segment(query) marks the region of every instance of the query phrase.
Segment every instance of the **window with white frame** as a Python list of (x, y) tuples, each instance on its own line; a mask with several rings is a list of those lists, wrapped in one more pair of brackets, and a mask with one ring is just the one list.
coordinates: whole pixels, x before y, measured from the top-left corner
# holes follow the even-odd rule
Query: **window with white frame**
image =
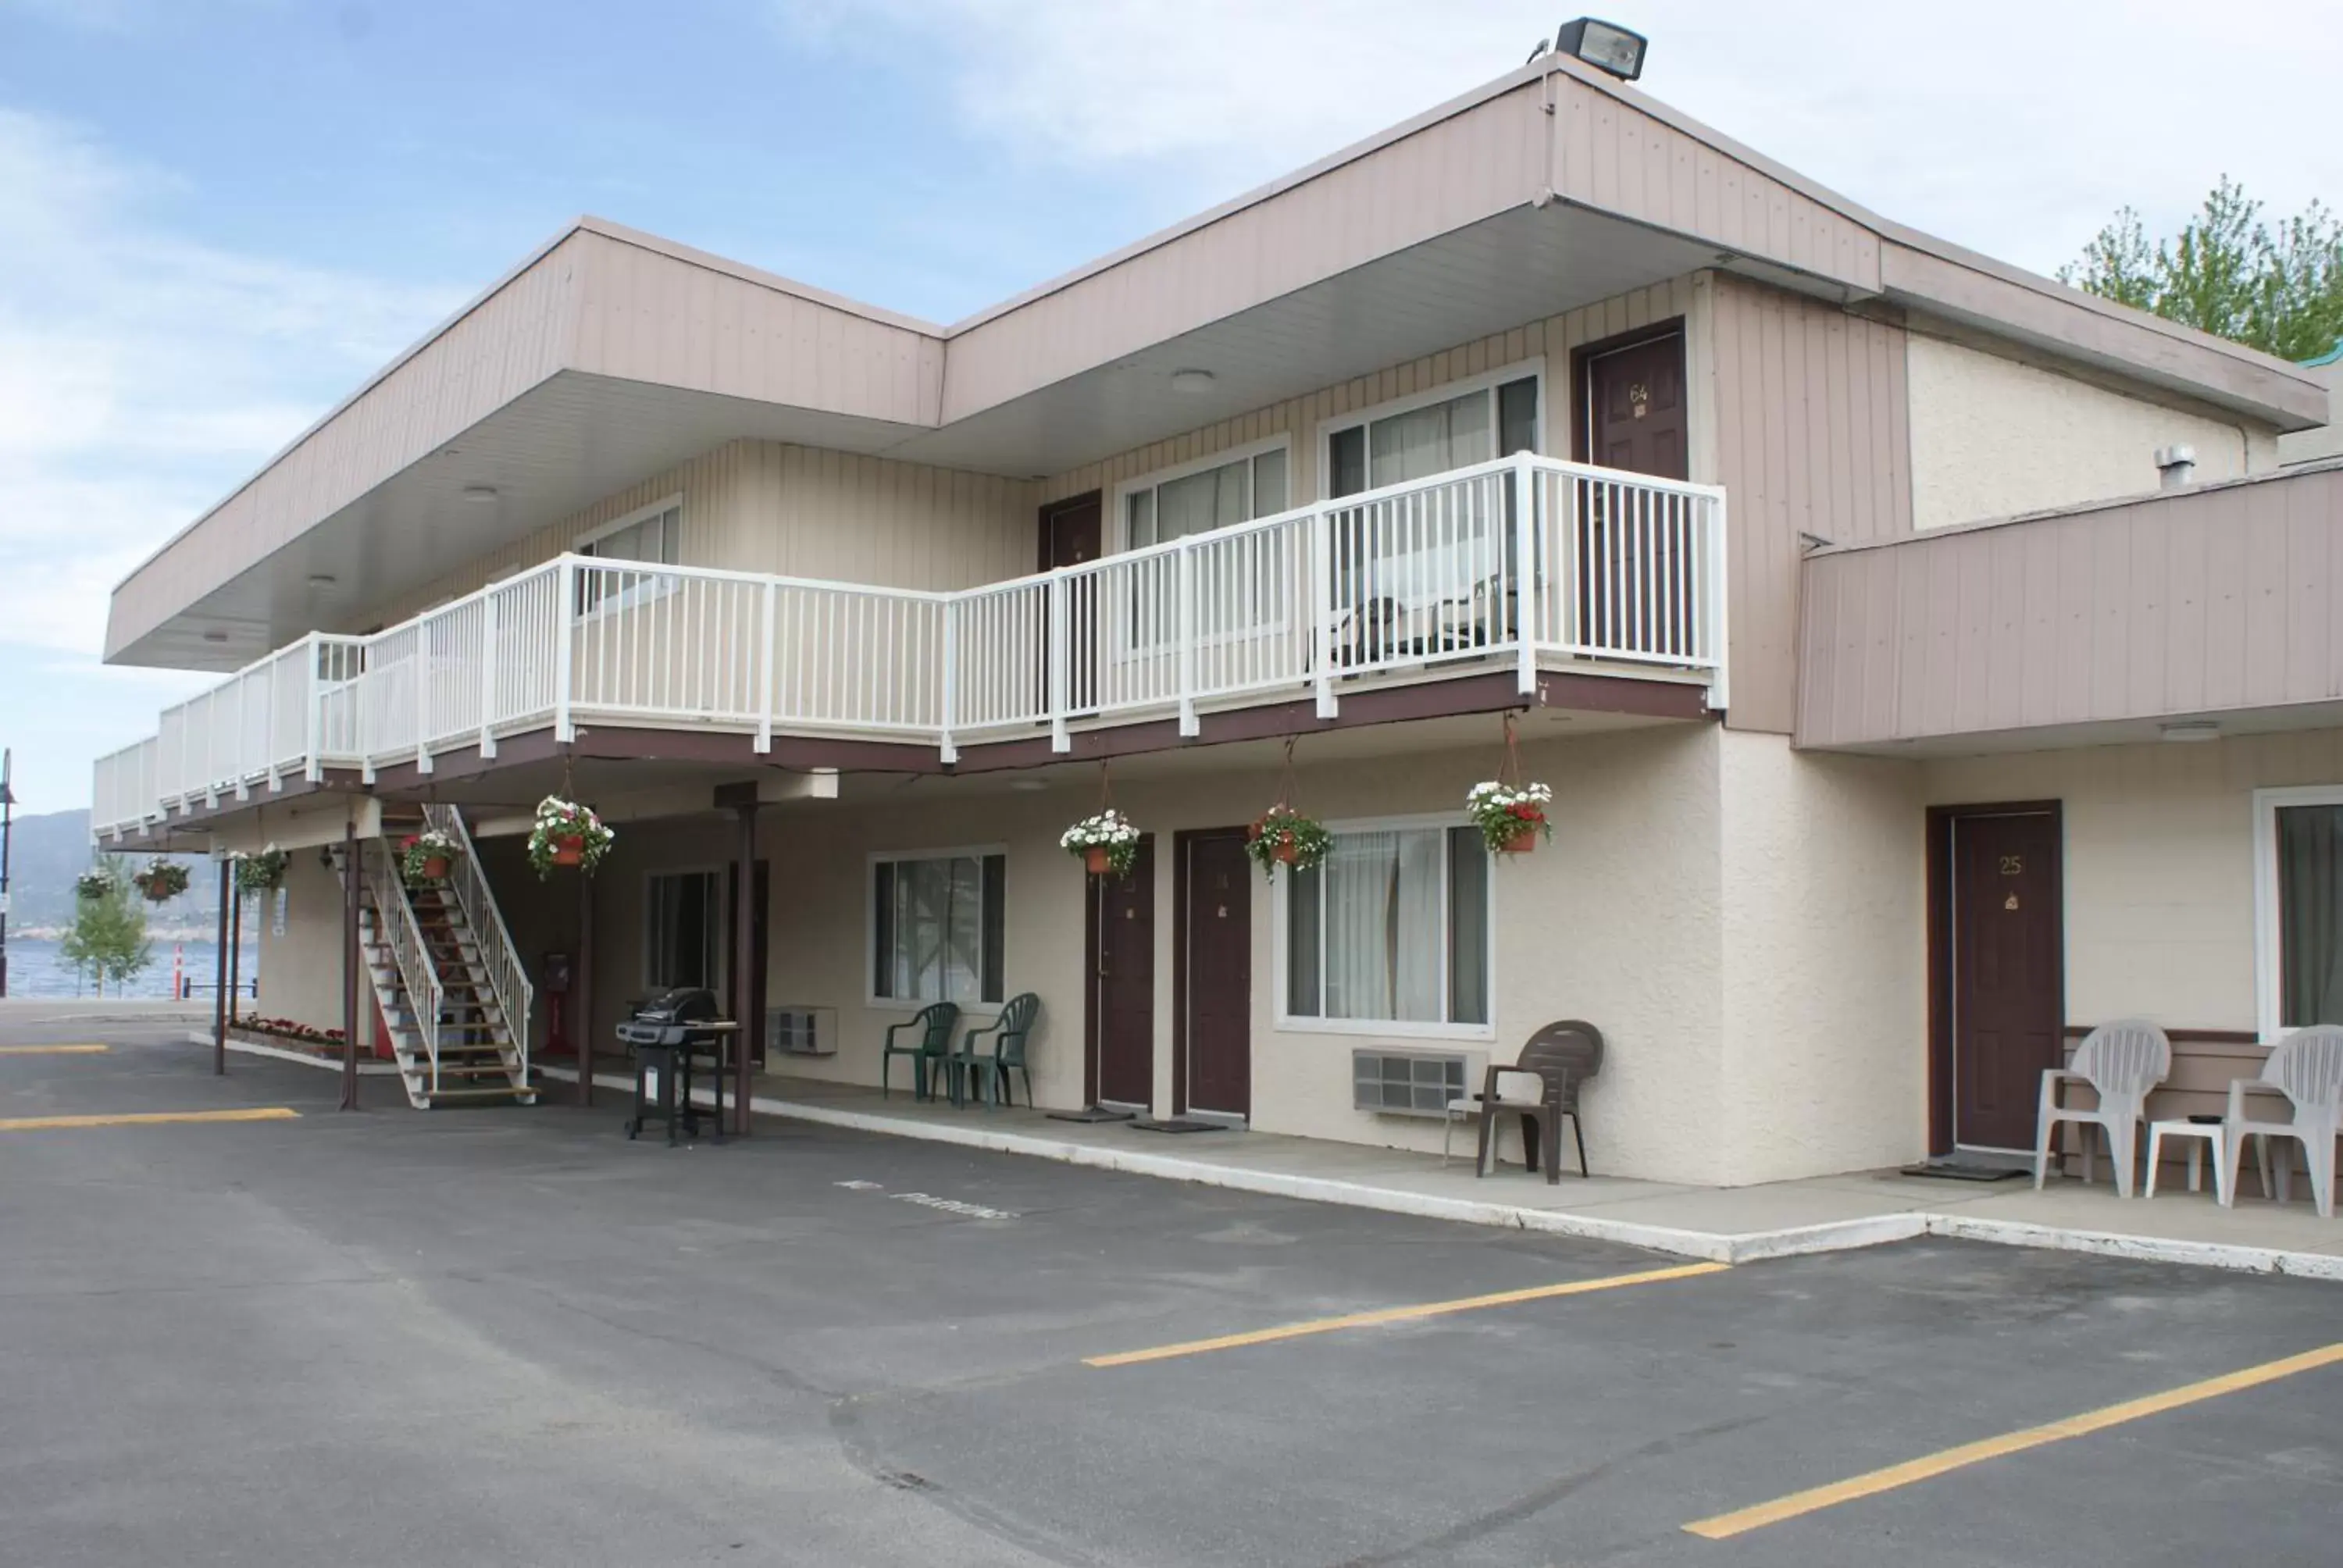
[(2256, 795), (2260, 978), (2259, 1024), (2265, 1039), (2312, 1024), (2343, 1024), (2343, 786), (2260, 790)]
[(1005, 855), (996, 850), (970, 849), (871, 857), (870, 967), (872, 1001), (923, 1005), (933, 1002), (997, 1003), (1004, 1000), (1003, 963)]
[(1534, 371), (1504, 374), (1456, 393), (1439, 392), (1364, 411), (1356, 417), (1325, 426), (1325, 491), (1332, 498), (1422, 477), (1539, 447), (1541, 378)]
[(644, 972), (645, 986), (655, 992), (683, 986), (719, 988), (723, 884), (719, 873), (710, 870), (650, 873), (646, 879)]
[(1492, 896), (1489, 854), (1477, 829), (1446, 824), (1402, 823), (1333, 830), (1332, 849), (1319, 868), (1282, 879), (1285, 1020), (1332, 1026), (1356, 1023), (1431, 1033), (1483, 1033), (1491, 1021)]
[(578, 541), (573, 548), (577, 554), (612, 564), (608, 569), (588, 568), (580, 571), (578, 590), (578, 612), (627, 605), (672, 590), (675, 579), (636, 568), (638, 563), (648, 568), (679, 563), (682, 507), (679, 498), (670, 498), (628, 516)]
[(1288, 508), (1288, 448), (1281, 442), (1200, 468), (1175, 469), (1135, 482), (1121, 492), (1125, 548), (1136, 549), (1283, 511)]

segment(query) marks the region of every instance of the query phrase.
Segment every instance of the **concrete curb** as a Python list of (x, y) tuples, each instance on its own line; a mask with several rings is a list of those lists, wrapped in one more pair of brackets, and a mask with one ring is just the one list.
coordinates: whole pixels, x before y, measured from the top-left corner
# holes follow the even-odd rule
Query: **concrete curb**
[[(820, 1105), (751, 1097), (755, 1113), (887, 1136), (902, 1137), (1221, 1188), (1401, 1214), (1606, 1241), (1703, 1261), (1734, 1264), (1870, 1247), (1927, 1236), (2343, 1282), (2343, 1256), (2069, 1229), (1916, 1210), (1763, 1231), (1727, 1233), (1692, 1231), (1492, 1201), (1448, 1198), (1332, 1179), (1299, 1176), (1140, 1151), (1121, 1151), (980, 1127), (915, 1121)], [(631, 1092), (631, 1077), (598, 1072), (596, 1086)], [(575, 1082), (575, 1070), (541, 1068), (542, 1076)]]
[[(232, 1037), (226, 1043), (229, 1051), (290, 1062), (339, 1073), (343, 1064), (287, 1048)], [(397, 1076), (397, 1064), (377, 1060), (360, 1060), (357, 1069), (361, 1077)], [(188, 1032), (189, 1042), (209, 1047), (213, 1044), (213, 1036), (207, 1030)]]

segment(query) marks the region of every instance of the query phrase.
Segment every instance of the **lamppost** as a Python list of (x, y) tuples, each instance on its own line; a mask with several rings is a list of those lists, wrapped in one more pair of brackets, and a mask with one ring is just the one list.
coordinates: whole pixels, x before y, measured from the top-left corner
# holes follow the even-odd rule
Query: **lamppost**
[(10, 780), (13, 769), (13, 749), (0, 749), (0, 1000), (7, 996), (6, 925), (9, 910), (9, 865), (15, 799)]

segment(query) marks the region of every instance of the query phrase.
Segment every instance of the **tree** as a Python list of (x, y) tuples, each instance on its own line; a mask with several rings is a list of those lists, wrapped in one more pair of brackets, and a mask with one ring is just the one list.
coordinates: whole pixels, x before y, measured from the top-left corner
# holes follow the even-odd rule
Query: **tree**
[(2174, 237), (2150, 244), (2138, 212), (2125, 206), (2085, 247), (2079, 258), (2058, 273), (2059, 281), (2287, 359), (2303, 360), (2326, 353), (2343, 338), (2343, 222), (2315, 199), (2302, 213), (2272, 225), (2262, 219), (2262, 206), (2226, 176)]
[(60, 955), (78, 971), (95, 976), (98, 995), (104, 995), (106, 980), (112, 980), (118, 991), (152, 962), (152, 945), (146, 935), (146, 917), (140, 900), (118, 863), (106, 865), (103, 890), (77, 899), (74, 920), (59, 944)]

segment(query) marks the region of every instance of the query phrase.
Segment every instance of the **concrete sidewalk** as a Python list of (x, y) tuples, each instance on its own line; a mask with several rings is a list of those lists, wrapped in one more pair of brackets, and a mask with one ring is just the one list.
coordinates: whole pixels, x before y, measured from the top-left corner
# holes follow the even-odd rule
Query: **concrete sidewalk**
[[(1926, 1235), (2343, 1281), (2343, 1220), (2323, 1221), (2303, 1198), (2285, 1206), (2248, 1198), (2225, 1211), (2209, 1193), (2160, 1188), (2157, 1199), (2117, 1200), (2110, 1186), (2060, 1180), (2036, 1193), (2028, 1180), (1981, 1184), (1865, 1172), (1742, 1188), (1715, 1189), (1567, 1173), (1558, 1185), (1509, 1167), (1489, 1180), (1475, 1177), (1468, 1154), (1444, 1169), (1437, 1156), (1255, 1132), (1151, 1133), (1121, 1123), (1060, 1122), (1030, 1109), (963, 1109), (819, 1081), (760, 1075), (750, 1104), (758, 1114), (1292, 1198), (1610, 1241), (1725, 1263), (1867, 1246)], [(596, 1086), (631, 1093), (631, 1077), (598, 1070)], [(545, 1076), (574, 1083), (574, 1070), (540, 1067)]]

